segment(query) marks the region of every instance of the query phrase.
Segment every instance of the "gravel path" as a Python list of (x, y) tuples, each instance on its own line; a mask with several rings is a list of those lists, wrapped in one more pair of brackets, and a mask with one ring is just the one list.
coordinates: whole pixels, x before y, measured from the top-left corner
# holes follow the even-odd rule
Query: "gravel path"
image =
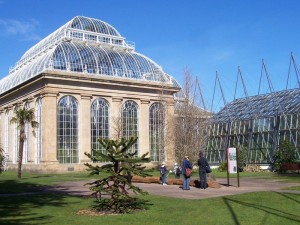
[[(169, 185), (165, 186), (158, 184), (138, 183), (134, 183), (141, 188), (151, 194), (156, 195), (172, 197), (190, 199), (200, 199), (239, 194), (250, 192), (268, 191), (281, 192), (287, 192), (291, 193), (300, 194), (300, 191), (281, 190), (281, 188), (293, 186), (299, 186), (299, 183), (283, 183), (285, 182), (270, 179), (254, 178), (240, 178), (240, 187), (237, 187), (237, 179), (230, 179), (230, 184), (231, 185), (227, 186), (227, 179), (217, 179), (217, 182), (221, 184), (221, 188), (208, 188), (205, 190), (203, 190), (193, 187), (189, 191), (183, 190), (177, 185)], [(67, 182), (59, 184), (53, 187), (51, 187), (46, 191), (51, 191), (67, 193), (73, 195), (87, 196), (92, 193), (88, 190), (88, 186), (84, 186), (88, 181), (79, 181), (77, 182)]]

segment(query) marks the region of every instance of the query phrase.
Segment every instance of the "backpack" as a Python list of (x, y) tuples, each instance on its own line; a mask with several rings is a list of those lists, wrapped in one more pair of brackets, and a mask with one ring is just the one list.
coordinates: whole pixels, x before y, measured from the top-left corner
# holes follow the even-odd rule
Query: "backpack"
[(175, 174), (177, 175), (181, 174), (181, 170), (179, 166), (176, 168), (176, 170)]
[(162, 175), (165, 174), (166, 170), (166, 167), (160, 167), (160, 172)]

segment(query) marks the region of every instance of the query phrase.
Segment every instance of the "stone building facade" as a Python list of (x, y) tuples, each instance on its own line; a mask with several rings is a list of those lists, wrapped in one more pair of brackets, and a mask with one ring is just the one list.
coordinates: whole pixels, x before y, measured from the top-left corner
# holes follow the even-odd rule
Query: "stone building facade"
[(115, 28), (105, 22), (95, 19), (84, 17), (75, 17), (27, 51), (8, 75), (0, 81), (0, 143), (8, 159), (8, 169), (17, 169), (18, 155), (18, 130), (16, 125), (9, 123), (17, 108), (35, 108), (36, 121), (40, 123), (33, 136), (30, 125), (25, 127), (27, 138), (24, 145), (23, 166), (24, 170), (53, 172), (76, 171), (85, 170), (84, 163), (90, 161), (84, 153), (89, 152), (93, 149), (101, 149), (97, 142), (97, 138), (112, 138), (138, 136), (138, 142), (131, 151), (137, 150), (139, 155), (149, 152), (152, 161), (148, 166), (153, 166), (163, 160), (169, 162), (174, 162), (174, 149), (170, 143), (162, 148), (160, 137), (166, 132), (173, 132), (161, 126), (167, 120), (171, 121), (174, 116), (174, 97), (180, 89), (179, 84), (169, 75), (164, 72), (157, 64), (147, 57), (135, 51), (133, 44), (126, 41)]

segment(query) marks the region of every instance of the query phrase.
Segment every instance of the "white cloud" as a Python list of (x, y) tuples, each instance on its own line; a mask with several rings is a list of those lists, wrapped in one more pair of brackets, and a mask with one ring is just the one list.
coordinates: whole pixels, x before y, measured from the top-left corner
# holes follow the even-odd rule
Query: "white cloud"
[(37, 20), (31, 19), (26, 21), (22, 20), (4, 19), (0, 19), (0, 35), (3, 36), (13, 36), (18, 35), (20, 36), (22, 40), (24, 40), (28, 41), (28, 40), (32, 41), (32, 40), (36, 41), (41, 39), (39, 35), (36, 32), (37, 27), (39, 26), (39, 22)]

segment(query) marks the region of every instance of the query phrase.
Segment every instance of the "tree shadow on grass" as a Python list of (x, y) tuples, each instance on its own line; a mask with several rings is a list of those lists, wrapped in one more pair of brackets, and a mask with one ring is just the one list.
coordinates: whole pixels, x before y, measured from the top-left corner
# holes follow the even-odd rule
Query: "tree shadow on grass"
[(291, 197), (292, 196), (297, 196), (300, 194), (295, 194), (291, 193), (287, 194), (282, 192), (277, 192), (275, 193), (286, 198), (299, 204), (300, 206), (300, 201), (297, 200)]
[(0, 180), (0, 194), (19, 193), (32, 192), (36, 192), (44, 190), (47, 186), (37, 184), (33, 183), (20, 181), (20, 182), (16, 180)]
[[(51, 212), (47, 211), (43, 211), (42, 207), (66, 207), (68, 203), (63, 202), (66, 195), (46, 193), (41, 194), (23, 195), (5, 197), (0, 197), (0, 224), (5, 224), (9, 225), (16, 224), (20, 225), (31, 224), (47, 224), (53, 216), (52, 216)], [(40, 209), (37, 214), (36, 209)]]
[[(242, 201), (233, 199), (229, 197), (223, 197), (223, 200), (230, 212), (234, 221), (234, 224), (238, 224), (237, 225), (241, 224), (238, 219), (237, 214), (238, 216), (238, 212), (235, 212), (233, 208), (232, 203), (239, 204), (243, 206), (249, 207), (254, 209), (263, 211), (264, 212), (269, 216), (272, 215), (286, 219), (291, 221), (292, 222), (296, 222), (300, 223), (300, 216), (296, 215), (299, 213), (294, 214), (286, 212), (284, 212), (275, 208), (266, 206), (263, 206), (259, 204), (255, 204)], [(265, 224), (267, 218), (264, 218), (263, 221), (260, 221), (260, 224)], [(291, 200), (291, 198), (286, 195), (282, 195), (282, 196), (287, 198)], [(298, 203), (300, 202), (296, 201), (297, 204), (300, 204)]]
[(51, 193), (47, 192), (47, 186), (39, 185), (34, 183), (26, 182), (21, 182), (14, 180), (5, 180), (0, 182), (0, 224), (14, 225), (37, 224), (48, 224), (52, 217), (53, 217), (51, 212), (43, 209), (43, 207), (65, 207), (69, 204), (63, 200), (68, 196), (63, 194), (55, 193)]

